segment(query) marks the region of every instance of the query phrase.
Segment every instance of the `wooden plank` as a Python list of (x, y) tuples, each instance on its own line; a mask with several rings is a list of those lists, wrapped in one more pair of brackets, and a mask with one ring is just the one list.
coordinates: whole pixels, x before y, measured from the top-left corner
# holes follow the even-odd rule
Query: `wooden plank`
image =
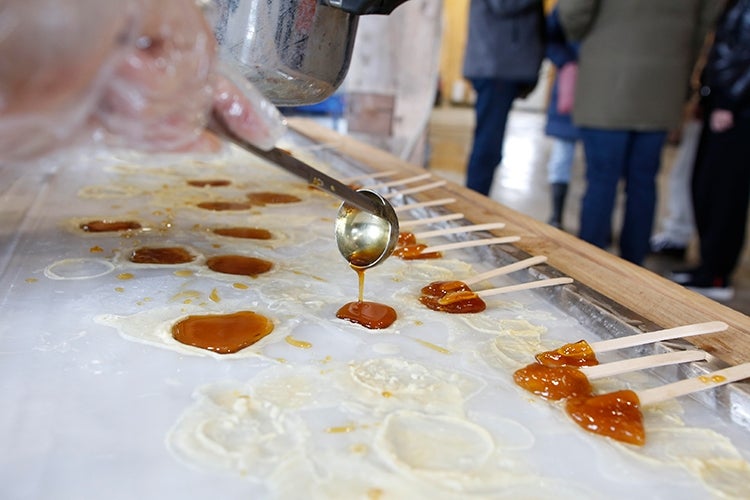
[[(507, 224), (501, 233), (521, 236), (521, 240), (512, 245), (532, 255), (546, 255), (549, 265), (662, 328), (666, 328), (721, 319), (731, 326), (727, 331), (689, 339), (693, 344), (729, 364), (738, 364), (750, 360), (750, 317), (682, 287), (644, 268), (635, 265), (566, 233), (518, 212), (454, 183), (449, 183), (445, 186), (418, 195), (419, 201), (451, 197), (458, 200), (448, 208), (453, 212), (462, 212), (471, 223), (503, 222)], [(289, 119), (290, 128), (319, 142), (334, 145), (337, 151), (371, 167), (373, 171), (399, 171), (406, 177), (426, 172), (421, 167), (410, 164), (386, 152), (335, 132), (310, 120)]]

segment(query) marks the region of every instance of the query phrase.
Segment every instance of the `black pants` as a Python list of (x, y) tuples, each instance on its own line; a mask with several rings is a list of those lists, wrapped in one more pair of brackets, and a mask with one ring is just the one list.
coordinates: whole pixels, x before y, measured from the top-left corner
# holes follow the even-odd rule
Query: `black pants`
[(747, 223), (748, 203), (750, 196), (750, 114), (734, 117), (735, 123), (730, 130), (720, 133), (711, 132), (708, 122), (710, 111), (706, 110), (703, 128), (698, 148), (692, 182), (693, 209), (700, 242), (700, 273), (709, 279), (719, 278), (728, 279), (736, 268), (743, 248)]

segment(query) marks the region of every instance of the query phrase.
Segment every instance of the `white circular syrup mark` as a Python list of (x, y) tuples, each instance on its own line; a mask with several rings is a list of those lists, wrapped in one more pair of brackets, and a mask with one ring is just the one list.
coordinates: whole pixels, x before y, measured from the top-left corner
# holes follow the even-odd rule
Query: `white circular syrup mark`
[(44, 269), (44, 274), (47, 278), (55, 280), (79, 280), (96, 278), (107, 274), (113, 271), (115, 267), (112, 263), (104, 259), (84, 258), (76, 258), (74, 259), (65, 259), (52, 263)]

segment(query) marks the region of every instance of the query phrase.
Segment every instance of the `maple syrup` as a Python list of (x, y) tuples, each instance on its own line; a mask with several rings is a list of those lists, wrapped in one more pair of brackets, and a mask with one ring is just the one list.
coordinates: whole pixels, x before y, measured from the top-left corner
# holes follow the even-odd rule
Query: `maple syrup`
[(272, 238), (271, 232), (266, 229), (251, 227), (228, 227), (224, 228), (216, 228), (212, 230), (214, 233), (222, 236), (238, 238), (249, 239), (268, 240)]
[(237, 211), (246, 210), (252, 208), (252, 204), (240, 202), (220, 201), (207, 201), (205, 202), (201, 202), (197, 204), (198, 207), (206, 210), (219, 211)]
[(204, 180), (196, 179), (194, 180), (188, 180), (187, 184), (194, 187), (220, 187), (229, 186), (231, 183), (231, 181), (223, 179), (206, 179)]
[(239, 275), (254, 277), (272, 270), (273, 262), (258, 258), (238, 255), (219, 255), (207, 259), (206, 264), (213, 271), (226, 274)]
[(117, 232), (137, 230), (142, 228), (141, 224), (135, 221), (127, 221), (93, 220), (79, 225), (80, 229), (86, 232), (96, 233), (103, 232)]
[(237, 352), (255, 343), (272, 332), (274, 327), (273, 322), (265, 316), (249, 311), (242, 311), (234, 313), (221, 315), (199, 315), (189, 316), (172, 326), (172, 337), (179, 342), (220, 354), (229, 354)]
[(131, 262), (143, 264), (181, 264), (191, 262), (196, 258), (188, 251), (181, 247), (142, 247), (132, 251), (129, 259)]
[(247, 194), (247, 197), (250, 202), (256, 205), (277, 204), (283, 204), (299, 202), (302, 200), (298, 197), (290, 194), (270, 192), (254, 192)]
[(358, 300), (354, 302), (350, 302), (341, 307), (336, 314), (337, 318), (343, 319), (355, 323), (359, 324), (369, 329), (379, 329), (386, 328), (393, 324), (397, 318), (397, 313), (392, 307), (376, 302), (364, 301), (364, 287), (365, 269), (354, 265), (356, 258), (350, 258), (351, 266), (357, 273), (358, 277)]

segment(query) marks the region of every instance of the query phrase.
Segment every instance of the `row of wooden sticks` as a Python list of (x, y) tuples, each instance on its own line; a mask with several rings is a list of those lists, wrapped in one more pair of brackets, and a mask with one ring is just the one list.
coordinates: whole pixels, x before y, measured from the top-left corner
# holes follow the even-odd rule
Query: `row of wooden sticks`
[[(750, 362), (637, 392), (637, 396), (641, 406), (651, 405), (670, 399), (737, 381), (750, 377)], [(591, 366), (582, 366), (577, 368), (589, 379), (593, 380), (625, 373), (668, 365), (705, 360), (709, 356), (705, 351), (693, 349), (652, 355)], [(673, 339), (719, 332), (727, 329), (728, 325), (720, 321), (712, 321), (601, 341), (589, 344), (594, 353), (600, 353)], [(467, 285), (473, 285), (501, 275), (507, 274), (543, 263), (547, 260), (547, 256), (533, 256), (526, 259), (462, 280)], [(421, 239), (456, 234), (501, 229), (506, 225), (501, 222), (450, 227), (414, 233), (415, 239)], [(428, 247), (424, 250), (432, 253), (479, 246), (510, 243), (520, 240), (518, 235), (495, 238), (472, 239)], [(482, 297), (528, 289), (573, 283), (572, 278), (562, 277), (529, 282), (474, 292)], [(433, 217), (401, 221), (400, 228), (405, 229), (463, 219), (461, 212)], [(372, 190), (387, 190), (396, 186), (402, 186), (430, 180), (432, 174), (427, 173), (416, 176), (364, 186)], [(439, 180), (414, 187), (390, 191), (382, 195), (387, 199), (414, 194), (445, 185), (447, 181)], [(455, 202), (454, 198), (445, 198), (407, 204), (394, 207), (397, 213), (423, 208), (443, 206)], [(391, 176), (397, 172), (380, 172), (351, 177), (343, 181), (352, 184), (364, 179), (371, 179)]]

